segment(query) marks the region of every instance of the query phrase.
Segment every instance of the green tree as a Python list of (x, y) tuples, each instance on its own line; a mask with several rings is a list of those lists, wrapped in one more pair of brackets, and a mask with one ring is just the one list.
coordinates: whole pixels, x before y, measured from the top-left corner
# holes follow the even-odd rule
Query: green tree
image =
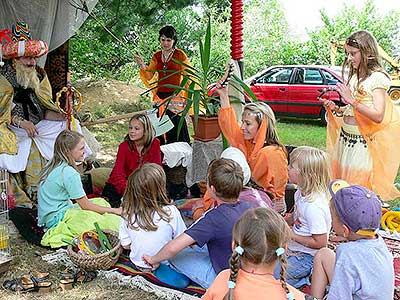
[[(344, 40), (353, 32), (360, 30), (368, 30), (373, 34), (382, 48), (391, 55), (393, 55), (398, 44), (398, 40), (396, 45), (396, 38), (399, 34), (400, 16), (400, 12), (391, 11), (384, 15), (380, 15), (373, 1), (367, 0), (362, 8), (358, 10), (355, 6), (349, 6), (345, 5), (338, 15), (332, 18), (327, 15), (326, 11), (321, 10), (321, 18), (324, 24), (321, 28), (309, 32), (310, 40), (304, 43), (302, 54), (301, 55), (305, 58), (303, 63), (330, 64), (330, 42)], [(336, 57), (336, 64), (340, 64), (343, 60), (343, 52)]]
[(244, 13), (244, 33), (245, 77), (252, 75), (261, 70), (271, 65), (285, 63), (285, 58), (282, 54), (282, 50), (287, 47), (289, 33), (288, 24), (285, 18), (284, 12), (280, 4), (277, 0), (266, 1), (260, 0), (250, 0), (245, 2)]

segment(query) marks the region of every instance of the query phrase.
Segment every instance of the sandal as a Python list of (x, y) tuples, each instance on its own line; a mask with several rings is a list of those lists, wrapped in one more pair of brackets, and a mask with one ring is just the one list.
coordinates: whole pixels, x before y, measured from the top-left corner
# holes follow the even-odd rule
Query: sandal
[(32, 271), (30, 274), (31, 278), (33, 276), (36, 280), (36, 281), (40, 282), (44, 282), (48, 280), (49, 278), (49, 273), (45, 272), (44, 273), (37, 271)]
[[(3, 282), (3, 288), (16, 292), (46, 292), (50, 291), (52, 283), (45, 281), (48, 277), (48, 273), (47, 276), (43, 276), (38, 278), (32, 275), (23, 275), (19, 278), (16, 278), (11, 280), (7, 280)], [(40, 274), (47, 274), (45, 273), (37, 273)]]
[(60, 280), (59, 287), (64, 291), (69, 290), (73, 288), (74, 279), (70, 278), (64, 278)]
[(10, 280), (5, 280), (2, 285), (4, 289), (9, 290), (15, 292), (29, 292), (36, 291), (39, 289), (38, 288), (30, 278), (23, 276), (22, 277)]
[(68, 268), (61, 272), (60, 288), (63, 290), (68, 290), (72, 288), (74, 283), (82, 283), (91, 281), (97, 277), (97, 273), (94, 271), (88, 271), (78, 268)]

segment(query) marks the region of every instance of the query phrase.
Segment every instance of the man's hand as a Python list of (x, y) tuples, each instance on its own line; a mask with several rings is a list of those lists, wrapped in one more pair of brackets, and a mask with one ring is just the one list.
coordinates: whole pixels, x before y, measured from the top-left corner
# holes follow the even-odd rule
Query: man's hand
[(24, 120), (20, 122), (20, 127), (22, 128), (27, 132), (28, 136), (32, 138), (38, 135), (39, 133), (37, 128), (32, 122), (27, 120)]

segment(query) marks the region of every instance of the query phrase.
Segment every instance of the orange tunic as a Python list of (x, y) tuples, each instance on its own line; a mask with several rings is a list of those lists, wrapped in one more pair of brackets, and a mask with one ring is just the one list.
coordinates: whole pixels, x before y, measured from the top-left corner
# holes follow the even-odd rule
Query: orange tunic
[[(400, 115), (398, 110), (393, 104), (388, 96), (386, 96), (384, 120), (380, 123), (376, 123), (367, 117), (354, 110), (354, 116), (357, 122), (359, 131), (367, 143), (369, 152), (372, 158), (372, 174), (370, 177), (370, 182), (356, 182), (372, 190), (386, 201), (400, 197), (400, 193), (393, 183), (396, 177), (399, 168), (400, 158), (397, 151), (400, 149)], [(333, 178), (336, 178), (339, 171), (336, 170), (338, 163), (333, 158), (333, 154), (338, 142), (338, 136), (342, 127), (343, 119), (333, 115), (331, 111), (327, 109), (328, 113), (327, 140), (326, 145), (331, 162), (333, 173)], [(353, 94), (357, 100), (363, 101), (364, 96), (358, 92)], [(346, 180), (353, 185), (357, 178), (340, 178)]]
[[(287, 300), (286, 293), (279, 280), (274, 279), (271, 275), (256, 275), (239, 270), (236, 286), (234, 289), (234, 299), (237, 300), (264, 299), (283, 300)], [(229, 270), (224, 270), (218, 274), (218, 275), (211, 286), (202, 297), (202, 299), (209, 300), (222, 300), (228, 292), (228, 283), (230, 272)], [(288, 284), (289, 291), (294, 294), (294, 299), (299, 300), (304, 300), (305, 298), (304, 294)]]
[(232, 107), (220, 108), (218, 116), (219, 124), (224, 135), (227, 139), (231, 146), (238, 148), (244, 153), (252, 173), (252, 179), (270, 193), (277, 199), (282, 199), (285, 193), (286, 185), (288, 181), (288, 164), (286, 152), (281, 147), (274, 145), (264, 146), (267, 127), (265, 117), (263, 120), (254, 139), (252, 140), (245, 140), (236, 118), (235, 113)]
[[(153, 56), (147, 69), (145, 70), (140, 70), (140, 77), (147, 88), (152, 88), (153, 100), (158, 103), (162, 103), (166, 100), (161, 99), (157, 96), (157, 92), (173, 92), (175, 89), (163, 85), (169, 84), (179, 86), (182, 80), (185, 67), (172, 60), (171, 60), (165, 64), (165, 68), (167, 71), (163, 72), (164, 66), (161, 57), (162, 53), (158, 50)], [(182, 91), (179, 95), (175, 96), (173, 100), (169, 103), (168, 108), (175, 113), (179, 113), (185, 108), (187, 93)], [(179, 49), (175, 49), (172, 58), (180, 61), (187, 65), (191, 65), (184, 51)], [(149, 81), (146, 77), (146, 72), (154, 72), (154, 75)], [(160, 107), (160, 114), (162, 114), (165, 108), (164, 105)], [(175, 75), (174, 71), (178, 71)]]

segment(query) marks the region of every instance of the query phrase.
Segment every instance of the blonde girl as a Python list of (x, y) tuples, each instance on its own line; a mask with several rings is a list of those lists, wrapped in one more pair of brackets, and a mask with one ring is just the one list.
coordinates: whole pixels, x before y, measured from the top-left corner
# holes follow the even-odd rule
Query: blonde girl
[(349, 73), (346, 83), (337, 85), (337, 89), (346, 105), (340, 109), (331, 101), (323, 99), (324, 104), (328, 109), (327, 150), (331, 158), (332, 177), (336, 179), (344, 179), (352, 184), (358, 184), (374, 191), (384, 200), (389, 200), (400, 197), (400, 193), (393, 185), (399, 167), (400, 159), (396, 152), (400, 145), (400, 140), (393, 137), (400, 136), (400, 119), (398, 111), (394, 107), (387, 94), (390, 83), (390, 79), (380, 62), (377, 42), (371, 33), (363, 30), (352, 34), (346, 39), (345, 46), (346, 55), (343, 65), (343, 72), (348, 67)]
[[(230, 300), (260, 299), (264, 294), (267, 299), (281, 300), (294, 299), (298, 300), (304, 299), (304, 295), (299, 291), (287, 284), (285, 280), (285, 272), (286, 260), (285, 249), (290, 238), (290, 230), (287, 224), (283, 218), (271, 209), (265, 208), (258, 208), (249, 210), (238, 220), (233, 229), (233, 241), (232, 243), (233, 253), (230, 260), (230, 268), (219, 273), (214, 282), (204, 295), (202, 299), (211, 300), (220, 300), (228, 298)], [(282, 268), (278, 280), (274, 278), (273, 272), (278, 259)]]
[(120, 225), (119, 234), (122, 246), (126, 249), (130, 249), (130, 259), (134, 265), (140, 269), (148, 269), (150, 268), (142, 259), (143, 254), (155, 255), (164, 245), (185, 231), (186, 227), (179, 212), (167, 195), (166, 186), (166, 176), (164, 170), (159, 165), (152, 163), (147, 163), (132, 173), (129, 177), (127, 186), (122, 205), (122, 219)]
[[(314, 256), (318, 249), (325, 247), (327, 245), (328, 237), (331, 227), (331, 217), (329, 207), (329, 190), (328, 188), (330, 180), (327, 157), (326, 152), (312, 147), (303, 146), (295, 149), (290, 153), (289, 176), (289, 182), (297, 185), (298, 189), (294, 194), (295, 202), (293, 215), (288, 218), (289, 225), (292, 225), (291, 240), (288, 245), (288, 283), (298, 288), (306, 284), (310, 284), (309, 278), (312, 271)], [(275, 270), (275, 275), (278, 276), (280, 267), (278, 265)]]
[[(38, 191), (38, 225), (43, 226), (47, 230), (40, 243), (45, 246), (58, 247), (66, 245), (63, 239), (70, 239), (83, 232), (94, 228), (93, 223), (97, 221), (103, 228), (114, 229), (118, 229), (119, 217), (115, 216), (121, 213), (121, 208), (111, 208), (105, 200), (99, 199), (89, 201), (83, 189), (79, 172), (77, 168), (77, 162), (83, 162), (85, 153), (85, 142), (82, 134), (72, 131), (64, 130), (56, 138), (54, 149), (54, 154), (52, 159), (41, 172)], [(73, 201), (77, 203), (74, 207)], [(106, 213), (116, 214), (111, 215)]]
[(126, 135), (124, 140), (119, 146), (115, 164), (108, 180), (103, 190), (102, 196), (108, 200), (112, 207), (119, 207), (121, 204), (121, 199), (125, 191), (129, 175), (135, 170), (147, 162), (161, 164), (161, 157), (160, 142), (155, 136), (155, 131), (147, 115), (141, 113), (133, 116), (129, 122), (128, 134)]
[(231, 106), (227, 91), (227, 88), (218, 83), (215, 90), (219, 93), (221, 101), (221, 108), (218, 115), (219, 122), (221, 129), (231, 146), (238, 148), (243, 152), (251, 169), (252, 179), (255, 183), (266, 191), (272, 200), (275, 210), (283, 214), (286, 209), (284, 198), (288, 176), (287, 163), (287, 154), (285, 146), (280, 142), (276, 127), (276, 121), (275, 116), (272, 110), (267, 104), (260, 102), (245, 105), (242, 115), (242, 123), (240, 127), (237, 121), (235, 113)]

